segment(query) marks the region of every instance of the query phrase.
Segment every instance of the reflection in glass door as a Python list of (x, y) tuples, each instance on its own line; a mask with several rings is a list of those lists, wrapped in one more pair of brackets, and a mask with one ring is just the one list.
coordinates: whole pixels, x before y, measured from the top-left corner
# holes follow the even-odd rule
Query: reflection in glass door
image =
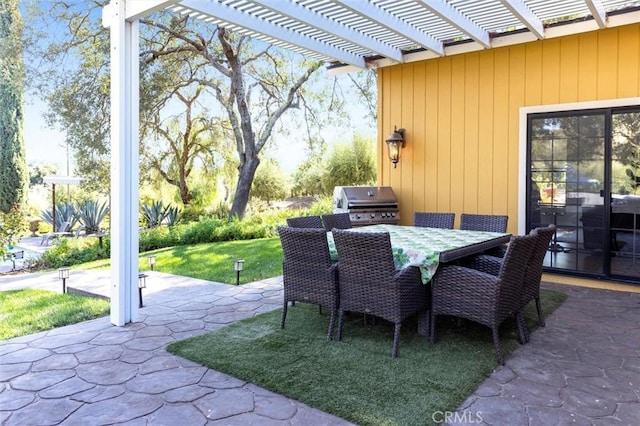
[(640, 279), (640, 129), (640, 112), (621, 111), (612, 113), (611, 166), (611, 194), (610, 217), (611, 241), (610, 272), (612, 276), (619, 276), (623, 278)]
[(557, 230), (545, 259), (545, 267), (561, 270), (592, 275), (604, 275), (606, 243), (606, 219), (603, 192), (605, 177), (606, 115), (601, 111), (587, 113), (581, 112), (535, 115), (529, 116), (529, 157), (530, 165), (529, 176), (531, 185), (529, 190), (528, 229), (554, 224)]

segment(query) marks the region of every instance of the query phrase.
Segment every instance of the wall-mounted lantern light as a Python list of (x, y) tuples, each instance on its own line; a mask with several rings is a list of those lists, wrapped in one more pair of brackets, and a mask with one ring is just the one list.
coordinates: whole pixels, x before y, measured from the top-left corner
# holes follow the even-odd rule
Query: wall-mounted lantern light
[(242, 259), (234, 259), (234, 269), (236, 272), (236, 285), (239, 285), (240, 281), (240, 273), (243, 269), (244, 260)]
[(151, 271), (155, 270), (154, 269), (154, 265), (156, 264), (156, 256), (154, 255), (148, 255), (147, 257), (148, 263), (150, 267)]
[(66, 268), (61, 268), (58, 270), (59, 274), (59, 277), (62, 281), (62, 294), (66, 293), (66, 281), (69, 277), (70, 269), (65, 267)]
[(402, 128), (398, 130), (396, 126), (394, 126), (394, 131), (390, 135), (385, 141), (388, 146), (388, 151), (389, 157), (395, 169), (400, 158), (400, 153), (405, 144), (405, 137), (404, 139), (405, 129)]
[(139, 293), (139, 308), (143, 308), (143, 302), (142, 289), (147, 287), (146, 286), (146, 278), (149, 276), (143, 273), (139, 273), (139, 281), (138, 285)]

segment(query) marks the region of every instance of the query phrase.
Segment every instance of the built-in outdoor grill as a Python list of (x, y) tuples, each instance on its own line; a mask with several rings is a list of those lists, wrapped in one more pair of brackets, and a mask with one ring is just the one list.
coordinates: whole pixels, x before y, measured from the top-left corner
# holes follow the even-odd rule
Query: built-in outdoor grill
[(334, 213), (349, 213), (351, 221), (353, 226), (360, 226), (376, 224), (399, 224), (399, 212), (397, 199), (391, 187), (349, 186), (339, 186), (334, 188), (333, 203)]

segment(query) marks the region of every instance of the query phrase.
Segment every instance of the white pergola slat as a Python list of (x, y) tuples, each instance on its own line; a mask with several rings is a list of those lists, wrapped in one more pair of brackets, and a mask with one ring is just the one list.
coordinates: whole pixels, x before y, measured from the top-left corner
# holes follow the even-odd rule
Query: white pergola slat
[(420, 4), (440, 17), (451, 25), (464, 33), (484, 47), (487, 48), (491, 47), (490, 38), (488, 32), (477, 25), (467, 17), (461, 13), (449, 3), (444, 0), (421, 0)]
[(357, 31), (337, 21), (324, 16), (293, 2), (284, 2), (280, 0), (254, 0), (255, 2), (298, 21), (304, 25), (308, 25), (315, 28), (321, 32), (330, 34), (341, 39), (349, 41), (366, 49), (372, 50), (378, 54), (400, 62), (404, 60), (400, 49), (384, 43), (366, 34)]
[(382, 26), (385, 30), (409, 39), (418, 44), (440, 55), (444, 55), (444, 49), (443, 44), (432, 37), (428, 34), (403, 21), (395, 16), (387, 12), (368, 1), (354, 0), (342, 0), (341, 3), (356, 13), (377, 24)]
[(534, 15), (528, 7), (520, 0), (501, 0), (504, 5), (539, 39), (544, 38), (544, 29), (542, 21)]
[(291, 43), (295, 39), (295, 45), (299, 46), (311, 51), (316, 52), (328, 57), (333, 57), (346, 64), (364, 68), (365, 66), (365, 61), (363, 57), (309, 37), (255, 16), (247, 12), (241, 10), (227, 5), (222, 2), (207, 0), (184, 0), (180, 2), (180, 6), (188, 10), (190, 14), (197, 12), (203, 15), (202, 17), (211, 16), (238, 26), (253, 29), (269, 37)]
[[(166, 10), (196, 18), (326, 62), (349, 70), (390, 65), (531, 41), (640, 22), (640, 0), (112, 0), (103, 10), (103, 24), (110, 28), (111, 46), (111, 322), (120, 326), (138, 319), (138, 215), (139, 75), (138, 20), (151, 13)], [(562, 21), (577, 20), (574, 24)]]

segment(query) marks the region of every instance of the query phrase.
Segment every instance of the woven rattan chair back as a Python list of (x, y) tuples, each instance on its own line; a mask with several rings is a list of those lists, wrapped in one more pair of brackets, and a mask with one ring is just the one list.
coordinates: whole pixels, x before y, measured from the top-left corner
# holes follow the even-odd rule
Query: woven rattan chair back
[[(536, 233), (525, 236), (512, 237), (504, 258), (497, 260), (499, 267), (497, 276), (476, 270), (455, 265), (440, 266), (433, 279), (432, 294), (431, 339), (434, 343), (436, 339), (435, 321), (437, 315), (451, 315), (468, 319), (491, 328), (495, 350), (499, 362), (504, 363), (500, 346), (498, 328), (504, 320), (512, 316), (517, 318), (520, 327), (520, 306), (524, 274), (537, 238)], [(523, 332), (520, 328), (520, 335), (523, 336)]]
[(281, 319), (281, 327), (284, 328), (287, 314), (288, 302), (300, 302), (309, 303), (328, 308), (332, 312), (327, 333), (327, 339), (331, 341), (337, 311), (339, 304), (337, 266), (331, 259), (328, 246), (326, 231), (322, 228), (313, 229), (307, 228), (277, 227), (283, 250), (283, 273), (284, 295), (283, 311)]
[(324, 229), (320, 216), (305, 216), (290, 218), (286, 219), (288, 227), (299, 228), (320, 228)]
[(508, 216), (504, 215), (491, 215), (471, 214), (463, 213), (461, 216), (460, 229), (464, 230), (481, 231), (506, 233), (507, 228)]
[(346, 230), (334, 229), (333, 234), (338, 254), (340, 285), (340, 313), (337, 339), (341, 341), (345, 311), (369, 314), (392, 322), (395, 326), (392, 350), (392, 357), (397, 357), (398, 351), (401, 323), (406, 318), (417, 313), (423, 313), (428, 320), (428, 287), (421, 283), (419, 268), (409, 267), (397, 272), (394, 263), (389, 233), (360, 233)]
[(337, 213), (333, 214), (322, 215), (321, 217), (323, 225), (326, 231), (330, 231), (335, 228), (340, 229), (348, 229), (352, 228), (351, 220), (348, 213)]
[(540, 284), (543, 272), (543, 262), (556, 229), (555, 225), (551, 224), (549, 226), (536, 228), (532, 233), (537, 234), (535, 246), (533, 250), (524, 276), (522, 293), (521, 308), (523, 309), (531, 300), (535, 300), (539, 322), (541, 326), (545, 325), (544, 317), (541, 310), (540, 299)]
[(454, 225), (455, 217), (455, 213), (447, 213), (425, 212), (414, 212), (414, 226), (436, 228), (453, 229)]

